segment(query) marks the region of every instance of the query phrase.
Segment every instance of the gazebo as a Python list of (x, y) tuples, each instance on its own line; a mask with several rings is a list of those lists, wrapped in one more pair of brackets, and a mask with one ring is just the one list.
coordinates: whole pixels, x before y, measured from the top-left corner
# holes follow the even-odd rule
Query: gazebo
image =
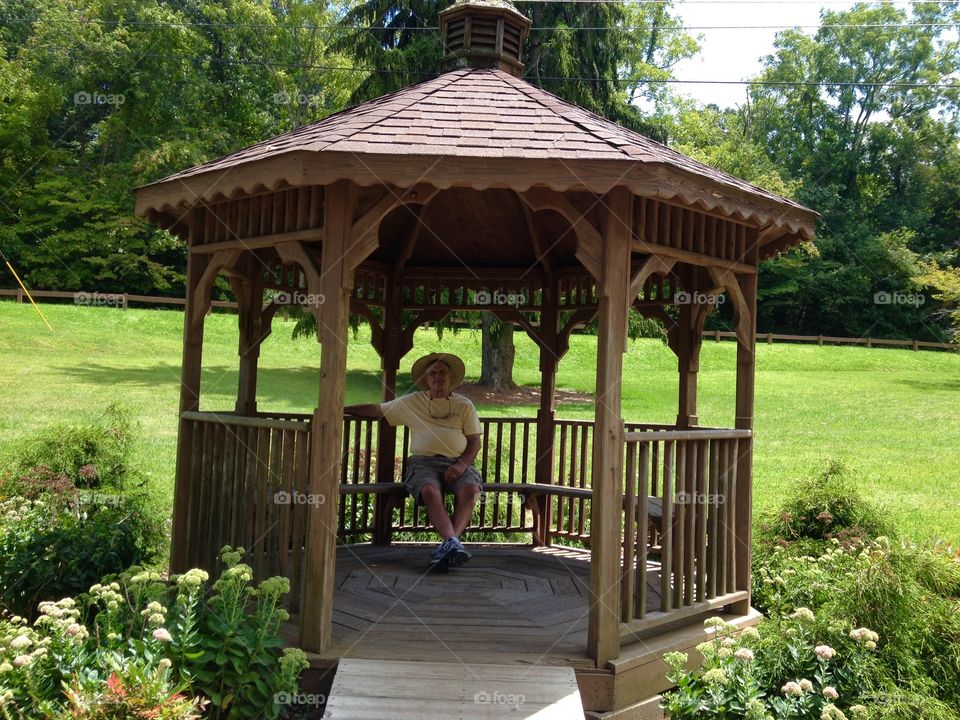
[[(814, 236), (815, 212), (690, 159), (524, 82), (520, 56), (530, 21), (501, 0), (465, 0), (441, 14), (448, 70), (439, 76), (137, 189), (136, 213), (186, 240), (189, 249), (171, 571), (214, 566), (222, 544), (247, 547), (257, 576), (286, 575), (292, 582), (290, 607), (301, 644), (322, 665), (335, 663), (341, 648), (336, 622), (345, 566), (365, 557), (382, 569), (405, 552), (392, 533), (426, 529), (424, 512), (398, 491), (407, 435), (373, 421), (343, 417), (349, 314), (367, 319), (383, 369), (383, 400), (394, 398), (400, 361), (412, 349), (414, 330), (458, 310), (487, 311), (526, 330), (540, 351), (541, 402), (536, 418), (485, 418), (480, 472), (487, 483), (474, 528), (532, 537), (523, 550), (538, 561), (566, 557), (583, 571), (570, 572), (586, 623), (576, 664), (588, 710), (616, 710), (664, 686), (633, 687), (656, 674), (640, 659), (678, 646), (657, 645), (656, 639), (687, 628), (686, 647), (702, 639), (702, 619), (713, 614), (750, 619), (751, 480), (758, 263)], [(314, 313), (321, 350), (317, 406), (312, 415), (273, 414), (257, 403), (258, 355), (276, 311), (290, 302)], [(620, 411), (629, 308), (663, 321), (678, 362), (679, 398), (675, 425), (624, 422)], [(722, 294), (734, 309), (737, 348), (736, 409), (731, 428), (702, 428), (697, 417), (697, 372), (704, 319)], [(218, 275), (228, 278), (239, 305), (239, 383), (235, 409), (199, 411), (204, 321)], [(558, 419), (554, 392), (557, 367), (575, 327), (597, 322), (596, 401), (594, 421)], [(367, 543), (366, 555), (337, 552), (343, 542)], [(539, 584), (513, 576), (510, 582), (559, 589), (562, 578)], [(467, 583), (473, 564), (455, 575)]]

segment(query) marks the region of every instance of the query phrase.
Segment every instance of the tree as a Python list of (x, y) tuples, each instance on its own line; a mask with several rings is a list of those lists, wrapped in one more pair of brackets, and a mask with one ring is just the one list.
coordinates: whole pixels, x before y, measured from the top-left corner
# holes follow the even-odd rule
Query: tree
[(106, 4), (94, 0), (0, 0), (0, 37), (3, 41), (0, 63), (0, 190), (0, 247), (32, 287), (182, 294), (186, 252), (182, 241), (134, 217), (132, 188), (340, 109), (351, 93), (356, 74), (321, 69), (341, 60), (329, 60), (327, 28), (334, 20), (335, 6), (303, 0), (114, 0)]
[(956, 176), (957, 134), (960, 87), (947, 81), (960, 70), (960, 44), (947, 30), (958, 20), (957, 3), (919, 3), (904, 9), (888, 3), (859, 4), (847, 11), (823, 13), (821, 27), (812, 37), (794, 29), (780, 33), (759, 83), (751, 89), (751, 140), (766, 151), (786, 181), (797, 186), (796, 199), (823, 213), (815, 252), (796, 250), (768, 263), (761, 275), (761, 296), (775, 300), (762, 303), (761, 323), (768, 328), (803, 332), (940, 338), (944, 325), (931, 321), (929, 306), (877, 302), (893, 293), (908, 293), (928, 256), (945, 251), (960, 231), (956, 213), (946, 208), (957, 196), (944, 180)]
[[(663, 127), (643, 117), (632, 101), (642, 95), (661, 96), (663, 87), (636, 82), (634, 73), (656, 74), (659, 80), (669, 76), (669, 66), (695, 51), (697, 45), (681, 32), (679, 24), (671, 15), (669, 2), (660, 4), (656, 10), (630, 10), (618, 3), (598, 3), (550, 2), (522, 6), (533, 24), (524, 52), (524, 78), (535, 85), (619, 123), (657, 139), (665, 139)], [(443, 44), (435, 29), (439, 24), (439, 12), (451, 4), (450, 0), (431, 2), (420, 0), (363, 0), (345, 14), (342, 25), (353, 30), (341, 39), (338, 48), (376, 69), (358, 86), (354, 101), (367, 100), (438, 74)], [(481, 384), (499, 391), (514, 388), (512, 369), (515, 352), (512, 324), (506, 324), (484, 312)]]

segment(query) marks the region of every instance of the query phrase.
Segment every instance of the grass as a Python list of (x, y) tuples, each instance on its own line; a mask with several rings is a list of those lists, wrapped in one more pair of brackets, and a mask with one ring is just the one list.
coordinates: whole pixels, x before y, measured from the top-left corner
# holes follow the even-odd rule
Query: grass
[[(757, 350), (755, 505), (759, 511), (777, 506), (785, 490), (802, 478), (818, 473), (830, 458), (844, 461), (856, 485), (883, 505), (902, 530), (917, 539), (943, 538), (957, 545), (960, 532), (960, 356), (952, 353), (762, 343)], [(114, 399), (131, 407), (143, 430), (134, 450), (135, 463), (149, 478), (158, 502), (171, 503), (183, 315), (175, 310), (92, 308), (50, 304), (42, 306), (55, 331), (48, 332), (30, 306), (0, 301), (0, 400), (6, 410), (0, 418), (0, 461), (12, 451), (23, 436), (53, 421), (93, 419)], [(317, 403), (319, 346), (313, 339), (290, 340), (291, 322), (278, 319), (262, 350), (258, 400), (262, 409), (310, 412)], [(632, 341), (624, 360), (623, 415), (628, 421), (673, 422), (676, 414), (677, 376), (674, 354), (657, 340)], [(216, 313), (207, 318), (201, 410), (232, 409), (237, 385), (237, 317)], [(700, 420), (703, 425), (732, 426), (734, 412), (735, 344), (704, 341), (699, 381)], [(379, 400), (379, 360), (362, 328), (358, 338), (349, 337), (347, 403)], [(400, 368), (404, 374), (420, 353), (440, 349), (457, 353), (467, 361), (469, 379), (479, 374), (480, 338), (476, 332), (445, 333), (442, 343), (433, 331), (421, 330)], [(575, 335), (559, 369), (558, 386), (593, 393), (595, 381), (595, 338)], [(539, 382), (537, 350), (524, 334), (517, 333), (516, 381), (535, 387)], [(534, 406), (479, 407), (481, 414), (534, 415)], [(593, 417), (592, 404), (580, 403), (559, 406), (560, 417)], [(409, 374), (400, 375), (401, 388), (410, 386)]]

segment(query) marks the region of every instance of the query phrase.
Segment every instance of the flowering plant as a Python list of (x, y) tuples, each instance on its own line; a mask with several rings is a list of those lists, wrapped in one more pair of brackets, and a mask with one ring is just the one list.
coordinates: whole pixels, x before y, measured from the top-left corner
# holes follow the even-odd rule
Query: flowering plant
[(23, 617), (0, 618), (0, 717), (153, 718), (172, 720), (197, 717), (208, 704), (207, 718), (277, 718), (282, 710), (274, 698), (296, 692), (299, 674), (308, 665), (302, 650), (282, 649), (278, 629), (288, 616), (279, 604), (290, 586), (284, 578), (270, 578), (254, 588), (251, 569), (239, 562), (243, 549), (223, 548), (224, 573), (211, 587), (208, 574), (198, 568), (165, 581), (158, 573), (135, 567), (112, 581), (94, 584), (78, 601), (72, 598), (39, 604), (39, 616), (32, 625)]
[(757, 628), (748, 628), (738, 634), (736, 627), (718, 618), (707, 619), (705, 626), (714, 631), (713, 639), (696, 647), (704, 659), (702, 670), (694, 672), (686, 670), (688, 659), (685, 653), (668, 653), (664, 659), (671, 668), (667, 676), (678, 688), (664, 696), (663, 706), (672, 718), (768, 720), (856, 720), (866, 717), (866, 708), (859, 702), (867, 689), (858, 682), (879, 638), (875, 632), (865, 628), (849, 629), (838, 626), (820, 630), (812, 610), (799, 608), (781, 621), (766, 621)]

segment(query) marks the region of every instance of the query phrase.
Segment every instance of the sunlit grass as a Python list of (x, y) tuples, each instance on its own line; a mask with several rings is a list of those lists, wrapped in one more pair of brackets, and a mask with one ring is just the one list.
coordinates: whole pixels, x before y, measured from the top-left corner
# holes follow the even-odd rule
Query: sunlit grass
[[(905, 532), (919, 538), (941, 537), (960, 542), (960, 356), (954, 353), (762, 343), (757, 350), (755, 504), (760, 511), (776, 505), (784, 489), (798, 478), (819, 472), (829, 457), (844, 460), (864, 493), (884, 504)], [(175, 310), (89, 308), (52, 304), (42, 306), (55, 331), (48, 332), (30, 306), (0, 301), (0, 403), (0, 459), (6, 456), (22, 436), (50, 422), (96, 418), (110, 402), (118, 399), (133, 410), (143, 429), (135, 450), (135, 463), (150, 479), (154, 494), (169, 503), (172, 492), (183, 314)], [(290, 340), (291, 322), (278, 318), (262, 350), (258, 399), (261, 409), (309, 412), (317, 405), (319, 346), (313, 339)], [(626, 420), (673, 423), (676, 415), (677, 375), (674, 354), (657, 340), (632, 341), (624, 361), (623, 413)], [(206, 319), (202, 409), (233, 409), (237, 383), (237, 323), (234, 315), (214, 314)], [(700, 376), (700, 423), (706, 425), (732, 426), (734, 411), (735, 345), (707, 340), (703, 346)], [(348, 336), (347, 403), (379, 400), (379, 360), (362, 328), (358, 337)], [(441, 342), (432, 330), (420, 330), (415, 348), (401, 364), (401, 391), (409, 386), (409, 365), (423, 352), (439, 349), (459, 353), (468, 365), (468, 379), (479, 374), (480, 338), (476, 332), (445, 333)], [(595, 337), (573, 336), (569, 353), (560, 364), (558, 385), (592, 394), (595, 381)], [(516, 380), (525, 385), (539, 385), (537, 350), (531, 341), (517, 333)], [(479, 407), (481, 414), (534, 415), (534, 406)], [(560, 417), (593, 417), (592, 403), (559, 406)]]

